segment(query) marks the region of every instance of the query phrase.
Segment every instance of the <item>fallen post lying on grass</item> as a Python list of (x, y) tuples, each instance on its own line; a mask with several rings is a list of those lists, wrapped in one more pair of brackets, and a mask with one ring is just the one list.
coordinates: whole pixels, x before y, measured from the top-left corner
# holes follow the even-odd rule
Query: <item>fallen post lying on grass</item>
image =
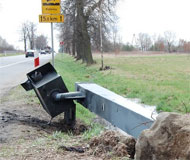
[(142, 131), (149, 128), (152, 124), (154, 120), (152, 117), (152, 112), (144, 108), (140, 105), (128, 100), (127, 99), (112, 92), (96, 84), (92, 83), (75, 83), (76, 92), (69, 92), (64, 83), (60, 75), (59, 76), (53, 66), (49, 63), (48, 63), (40, 67), (27, 74), (28, 80), (22, 84), (26, 91), (34, 89), (42, 105), (45, 110), (52, 118), (64, 112), (64, 118), (67, 124), (73, 125), (75, 122), (76, 116), (75, 118), (76, 106), (73, 100), (76, 100), (86, 108), (108, 121), (113, 125), (119, 128), (125, 132), (137, 138)]

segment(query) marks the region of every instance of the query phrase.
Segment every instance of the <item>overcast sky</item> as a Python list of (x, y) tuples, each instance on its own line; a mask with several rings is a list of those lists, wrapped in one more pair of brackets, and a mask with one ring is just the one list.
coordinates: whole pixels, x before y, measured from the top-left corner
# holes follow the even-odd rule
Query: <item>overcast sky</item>
[(145, 32), (153, 35), (154, 34), (163, 34), (163, 32), (168, 31), (172, 31), (176, 33), (177, 38), (183, 38), (187, 40), (190, 40), (190, 0), (122, 0), (120, 4), (117, 9), (117, 12), (120, 18), (120, 24), (119, 22), (120, 30), (121, 34), (122, 32), (122, 37), (123, 41), (127, 41), (131, 42), (133, 33), (134, 34), (138, 34), (140, 32)]
[[(120, 19), (118, 24), (119, 28), (122, 38), (123, 42), (131, 42), (133, 34), (137, 34), (141, 32), (145, 32), (151, 34), (163, 34), (163, 32), (169, 30), (175, 32), (178, 38), (182, 38), (190, 41), (190, 0), (120, 0), (117, 9), (117, 13)], [(49, 42), (51, 41), (50, 36), (50, 23), (38, 23), (38, 15), (41, 14), (41, 0), (0, 0), (0, 35), (8, 41), (8, 43), (12, 44), (16, 47), (23, 48), (23, 44), (19, 40), (19, 29), (22, 23), (28, 20), (38, 24), (38, 34), (43, 33), (49, 37)], [(58, 42), (57, 40), (55, 45), (58, 46)]]

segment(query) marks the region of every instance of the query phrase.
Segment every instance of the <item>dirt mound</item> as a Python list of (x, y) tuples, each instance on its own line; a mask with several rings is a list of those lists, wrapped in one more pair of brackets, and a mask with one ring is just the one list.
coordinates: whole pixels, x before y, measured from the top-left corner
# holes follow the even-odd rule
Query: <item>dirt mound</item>
[(124, 136), (119, 133), (115, 131), (106, 131), (98, 137), (94, 137), (89, 143), (90, 147), (89, 153), (92, 155), (99, 157), (102, 157), (106, 159), (109, 159), (114, 156), (119, 157), (125, 157), (134, 158), (135, 151), (135, 147), (136, 141), (133, 137), (130, 137)]

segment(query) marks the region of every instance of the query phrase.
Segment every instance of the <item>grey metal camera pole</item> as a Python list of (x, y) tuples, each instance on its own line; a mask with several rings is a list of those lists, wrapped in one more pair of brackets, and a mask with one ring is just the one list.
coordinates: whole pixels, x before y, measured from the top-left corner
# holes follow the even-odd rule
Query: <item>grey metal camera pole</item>
[(153, 115), (152, 111), (146, 109), (140, 105), (133, 102), (111, 91), (96, 84), (92, 83), (76, 83), (75, 92), (69, 92), (62, 78), (56, 71), (52, 64), (48, 63), (32, 71), (27, 74), (28, 80), (24, 83), (22, 83), (23, 88), (27, 91), (34, 89), (44, 109), (52, 118), (64, 112), (64, 119), (66, 124), (73, 125), (76, 120), (76, 106), (73, 100), (75, 100), (86, 108), (103, 118), (109, 122), (113, 125), (116, 126), (125, 132), (137, 138), (142, 131), (149, 128), (152, 124), (157, 116), (157, 114)]
[(53, 33), (53, 23), (51, 21), (51, 36), (52, 50), (52, 64), (54, 67), (54, 46)]

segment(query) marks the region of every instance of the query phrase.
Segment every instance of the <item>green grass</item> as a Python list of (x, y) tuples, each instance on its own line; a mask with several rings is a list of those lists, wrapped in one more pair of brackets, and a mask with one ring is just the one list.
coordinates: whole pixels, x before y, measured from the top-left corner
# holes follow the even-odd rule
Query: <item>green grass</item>
[[(75, 60), (68, 56), (64, 57), (63, 57), (59, 55), (56, 58), (55, 65), (57, 72), (61, 75), (69, 90), (70, 91), (75, 91), (75, 82), (89, 81), (89, 78), (91, 82), (92, 81), (92, 78), (90, 78), (87, 76), (93, 72), (97, 72), (96, 71), (93, 67), (88, 69), (88, 72), (85, 65), (81, 65), (80, 62), (76, 63), (75, 64)], [(92, 123), (93, 119), (95, 118), (95, 114), (92, 113), (88, 110), (79, 104), (77, 104), (76, 117), (78, 118), (86, 124), (90, 126), (90, 130), (86, 131), (83, 135), (83, 139), (86, 140), (90, 139), (92, 137), (97, 135), (103, 130), (102, 126), (96, 123)]]
[(91, 128), (88, 130), (84, 132), (83, 137), (84, 140), (88, 140), (95, 136), (98, 136), (103, 129), (103, 126), (99, 124), (95, 123), (96, 124), (91, 124)]
[(18, 55), (23, 55), (23, 53), (13, 53), (7, 54), (5, 55), (4, 53), (0, 53), (0, 57), (15, 56)]
[[(171, 111), (185, 113), (186, 111), (190, 112), (190, 55), (173, 55), (165, 54), (167, 55), (143, 56), (126, 56), (104, 55), (104, 64), (110, 66), (114, 69), (100, 72), (99, 70), (100, 66), (100, 56), (95, 56), (96, 64), (89, 67), (79, 61), (77, 62), (71, 57), (67, 55), (63, 56), (58, 55), (56, 58), (56, 68), (61, 76), (62, 76), (69, 90), (70, 91), (74, 91), (74, 82), (93, 82), (98, 84), (112, 91), (125, 97), (132, 98), (140, 98), (143, 103), (151, 105), (156, 105), (158, 110), (167, 111)], [(85, 119), (84, 116), (91, 117), (92, 115), (79, 106), (77, 110), (77, 116)]]

